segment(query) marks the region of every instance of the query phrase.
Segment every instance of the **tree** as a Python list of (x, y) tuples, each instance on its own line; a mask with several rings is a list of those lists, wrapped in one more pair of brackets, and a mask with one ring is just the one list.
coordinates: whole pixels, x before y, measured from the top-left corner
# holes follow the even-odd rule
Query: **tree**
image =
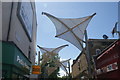
[(57, 67), (57, 69), (51, 74), (47, 77), (50, 78), (58, 78), (59, 73), (58, 73), (60, 69), (60, 68), (56, 66), (58, 66), (56, 63), (56, 61), (60, 59), (58, 55), (58, 54), (54, 56), (49, 62), (49, 67)]

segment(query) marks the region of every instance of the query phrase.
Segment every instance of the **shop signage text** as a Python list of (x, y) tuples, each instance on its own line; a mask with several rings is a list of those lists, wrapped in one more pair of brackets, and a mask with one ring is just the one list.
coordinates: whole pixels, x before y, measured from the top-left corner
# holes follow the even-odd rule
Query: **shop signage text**
[(28, 64), (21, 59), (23, 58), (20, 58), (17, 54), (17, 62), (23, 66), (24, 67), (28, 69), (29, 71), (30, 67), (27, 65)]
[(100, 69), (97, 69), (97, 75), (108, 72), (113, 71), (118, 69), (118, 65), (116, 61), (115, 63), (110, 64)]

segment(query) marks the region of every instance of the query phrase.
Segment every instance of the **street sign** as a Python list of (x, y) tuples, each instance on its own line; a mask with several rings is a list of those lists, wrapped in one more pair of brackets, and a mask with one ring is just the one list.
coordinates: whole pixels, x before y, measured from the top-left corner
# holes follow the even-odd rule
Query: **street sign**
[(32, 74), (41, 74), (41, 70), (39, 69), (41, 69), (39, 65), (33, 65), (32, 68)]

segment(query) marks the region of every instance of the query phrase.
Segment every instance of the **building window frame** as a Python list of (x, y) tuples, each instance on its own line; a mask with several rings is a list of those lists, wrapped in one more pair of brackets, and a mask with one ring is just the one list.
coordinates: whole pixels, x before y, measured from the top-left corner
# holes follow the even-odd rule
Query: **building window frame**
[[(33, 29), (33, 25), (34, 11), (32, 5), (32, 3), (30, 2), (18, 2), (17, 14), (18, 18), (20, 21), (27, 36), (30, 41), (31, 43), (32, 41), (32, 37)], [(25, 6), (25, 4), (26, 4), (26, 5)]]

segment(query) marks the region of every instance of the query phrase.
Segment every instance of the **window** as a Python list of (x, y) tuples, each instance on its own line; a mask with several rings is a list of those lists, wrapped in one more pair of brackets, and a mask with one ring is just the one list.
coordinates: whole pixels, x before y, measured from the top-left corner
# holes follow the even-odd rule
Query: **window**
[(33, 9), (31, 3), (32, 2), (19, 2), (18, 7), (17, 15), (26, 33), (30, 41), (33, 39), (31, 39), (32, 37), (33, 23)]
[(101, 50), (100, 49), (96, 49), (96, 55), (100, 54), (101, 52)]

